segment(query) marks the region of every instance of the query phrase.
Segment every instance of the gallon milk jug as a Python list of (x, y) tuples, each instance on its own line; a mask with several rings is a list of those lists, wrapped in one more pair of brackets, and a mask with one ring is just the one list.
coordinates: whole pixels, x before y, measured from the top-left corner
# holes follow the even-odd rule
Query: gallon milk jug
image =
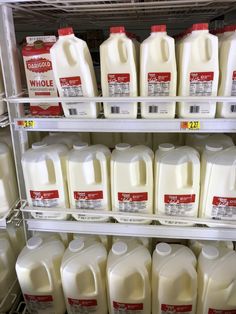
[(74, 143), (83, 142), (79, 133), (70, 133), (50, 132), (49, 135), (48, 135), (42, 139), (42, 142), (48, 144), (48, 145), (55, 144), (63, 144), (67, 146), (69, 148), (67, 149), (72, 149)]
[[(236, 44), (236, 26), (234, 26), (234, 30), (231, 35), (227, 36), (222, 42), (219, 53), (220, 73), (220, 78), (218, 96), (236, 96), (236, 60), (235, 56)], [(236, 118), (236, 106), (235, 102), (230, 103), (222, 102), (217, 103), (217, 117), (228, 118)]]
[(40, 237), (33, 237), (28, 240), (27, 245), (22, 251), (18, 257), (16, 264), (16, 271), (19, 282), (27, 308), (30, 313), (41, 314), (50, 314), (54, 313), (61, 314), (65, 314), (65, 306), (60, 274), (60, 267), (64, 251), (64, 246), (61, 241), (57, 240), (43, 239)]
[[(132, 147), (128, 144), (122, 143), (117, 145), (111, 156), (111, 183), (112, 205), (112, 210), (119, 212), (124, 212), (128, 214), (131, 213), (136, 213), (153, 214), (153, 153), (151, 149), (141, 145)], [(136, 218), (122, 217), (115, 218), (120, 222), (146, 223), (150, 223), (150, 221)]]
[(145, 247), (151, 252), (152, 248), (152, 240), (151, 238), (141, 237), (119, 236), (114, 236), (113, 235), (112, 240), (113, 245), (114, 243), (119, 241), (126, 242), (132, 241), (136, 240), (139, 244), (141, 244)]
[(0, 61), (0, 115), (5, 114), (3, 113), (7, 112), (7, 106), (5, 102), (3, 101), (4, 93), (4, 86), (2, 74), (1, 63)]
[[(47, 143), (39, 142), (33, 144), (31, 149), (30, 149), (23, 154), (22, 160), (22, 164), (25, 183), (28, 203), (31, 206), (46, 208), (50, 209), (51, 208), (57, 209), (62, 208), (68, 208), (68, 203), (66, 171), (66, 155), (68, 151), (67, 147), (62, 144), (47, 145)], [(34, 218), (55, 219), (66, 219), (68, 215), (61, 213), (42, 213), (35, 211), (31, 213)]]
[(227, 314), (236, 313), (236, 270), (235, 266), (236, 262), (236, 252), (225, 248), (216, 248), (212, 246), (204, 246), (198, 260), (198, 293), (197, 314)]
[(106, 273), (107, 251), (102, 243), (81, 239), (79, 238), (70, 242), (69, 246), (64, 255), (61, 266), (61, 275), (62, 283), (66, 304), (68, 314), (81, 313), (107, 314), (106, 289)]
[(73, 234), (73, 238), (74, 240), (79, 238), (85, 240), (83, 241), (87, 241), (87, 239), (91, 240), (95, 242), (101, 242), (103, 244), (107, 251), (109, 251), (111, 247), (111, 237), (106, 235), (102, 235), (86, 234)]
[(33, 236), (35, 236), (43, 238), (43, 239), (46, 238), (59, 240), (64, 244), (65, 248), (67, 248), (70, 242), (73, 238), (72, 234), (66, 233), (60, 233), (40, 231), (34, 231), (33, 234)]
[(17, 182), (14, 163), (13, 158), (11, 152), (9, 148), (6, 144), (2, 143), (0, 143), (0, 201), (0, 217), (3, 216), (11, 209), (18, 199), (18, 193)]
[[(58, 30), (59, 38), (57, 42), (53, 46), (50, 51), (55, 79), (59, 94), (62, 97), (87, 97), (95, 97), (98, 95), (96, 79), (91, 56), (86, 42), (76, 37), (75, 36), (72, 28), (64, 28)], [(94, 102), (74, 102), (72, 99), (72, 102), (62, 102), (64, 113), (66, 117), (75, 118), (96, 118), (98, 114), (98, 105)]]
[[(140, 50), (140, 95), (144, 97), (148, 96), (152, 97), (169, 96), (176, 96), (177, 72), (176, 68), (175, 47), (174, 39), (168, 36), (166, 30), (166, 25), (153, 25), (151, 28), (151, 34), (147, 39), (142, 42)], [(144, 103), (141, 103), (141, 116), (144, 118), (174, 118), (175, 114), (175, 102), (160, 102)]]
[[(155, 191), (155, 210), (157, 214), (162, 215), (174, 216), (191, 217), (197, 217), (198, 215), (199, 194), (200, 182), (200, 165), (199, 154), (195, 149), (185, 146), (177, 148), (172, 144), (161, 144), (156, 152), (155, 161), (155, 177), (154, 181)], [(160, 220), (162, 224), (174, 224), (166, 220)], [(190, 224), (186, 222), (184, 224)]]
[[(193, 96), (197, 97), (206, 96), (217, 96), (218, 78), (219, 74), (218, 65), (218, 38), (215, 36), (209, 33), (208, 24), (194, 24), (192, 27), (192, 33), (184, 40), (182, 49), (180, 65), (181, 64), (179, 75), (178, 96)], [(204, 102), (179, 102), (177, 108), (178, 116), (182, 118), (212, 118), (215, 116), (216, 104), (210, 101)]]
[[(102, 92), (104, 97), (135, 97), (138, 95), (136, 61), (136, 54), (135, 47), (131, 39), (126, 36), (124, 27), (110, 27), (110, 36), (100, 47), (101, 77)], [(131, 102), (113, 103), (104, 102), (104, 114), (106, 118), (137, 118), (137, 102), (129, 103)]]
[(152, 133), (122, 133), (122, 142), (124, 143), (128, 143), (132, 146), (139, 145), (145, 145), (149, 147), (150, 148), (152, 148)]
[(183, 245), (175, 244), (159, 243), (156, 248), (153, 254), (152, 275), (152, 313), (159, 314), (166, 314), (173, 313), (180, 314), (184, 313), (189, 314), (196, 314), (197, 290), (197, 277), (196, 266), (197, 262), (195, 257), (191, 250)]
[(221, 241), (203, 240), (189, 240), (189, 247), (193, 252), (197, 258), (198, 258), (204, 246), (209, 246), (209, 245), (219, 248), (217, 247), (222, 247), (227, 248), (230, 250), (234, 250), (234, 246), (232, 241)]
[(151, 256), (147, 248), (142, 245), (138, 244), (136, 240), (133, 241), (126, 242), (119, 241), (113, 244), (112, 248), (108, 256), (107, 267), (107, 286), (108, 296), (109, 314), (128, 313), (151, 314)]
[(123, 141), (121, 139), (121, 134), (119, 133), (111, 133), (97, 132), (91, 134), (92, 140), (92, 144), (101, 144), (106, 146), (111, 150), (113, 150), (115, 147), (115, 145)]
[(111, 210), (110, 197), (110, 152), (108, 148), (102, 145), (94, 145), (90, 146), (86, 143), (81, 143), (77, 144), (74, 144), (73, 149), (69, 152), (67, 162), (67, 172), (70, 207), (74, 209), (78, 209), (78, 214), (73, 214), (73, 217), (78, 220), (101, 221), (105, 221), (109, 220), (109, 217), (103, 217), (79, 214), (80, 210), (86, 209), (91, 210)]

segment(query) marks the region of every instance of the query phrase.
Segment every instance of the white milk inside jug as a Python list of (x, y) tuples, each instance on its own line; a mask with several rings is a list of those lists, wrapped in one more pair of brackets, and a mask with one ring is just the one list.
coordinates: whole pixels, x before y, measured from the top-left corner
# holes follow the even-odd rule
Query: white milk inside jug
[(25, 183), (28, 202), (30, 206), (36, 207), (49, 208), (47, 209), (53, 208), (59, 211), (56, 213), (48, 212), (41, 213), (36, 211), (30, 212), (34, 218), (55, 219), (66, 219), (67, 215), (63, 213), (60, 214), (60, 208), (68, 208), (68, 203), (66, 169), (66, 156), (68, 149), (66, 145), (60, 144), (48, 145), (45, 143), (40, 142), (32, 144), (32, 149), (30, 149), (23, 154), (22, 161), (22, 165)]
[[(147, 39), (142, 42), (140, 50), (140, 95), (144, 97), (148, 96), (152, 97), (171, 96), (176, 96), (177, 72), (176, 68), (175, 47), (174, 39), (167, 35), (166, 29), (166, 25), (153, 25), (151, 28), (151, 34)], [(155, 102), (141, 103), (141, 116), (144, 118), (174, 118), (175, 114), (175, 102)]]
[(65, 308), (64, 297), (61, 283), (60, 268), (61, 263), (65, 248), (61, 241), (57, 240), (43, 239), (40, 237), (33, 237), (28, 240), (27, 245), (22, 251), (18, 257), (16, 264), (16, 271), (17, 275), (28, 311), (31, 313), (40, 314), (52, 314), (50, 313), (64, 314), (66, 309)]
[(197, 296), (197, 277), (196, 266), (197, 262), (194, 255), (190, 249), (182, 245), (175, 244), (159, 243), (156, 248), (153, 254), (152, 275), (152, 313), (161, 314), (165, 314), (174, 313), (179, 314), (183, 313), (190, 314), (195, 314), (196, 310)]
[(0, 217), (3, 216), (11, 209), (18, 199), (19, 195), (18, 194), (17, 182), (14, 163), (13, 158), (11, 152), (9, 148), (6, 144), (2, 143), (0, 143), (0, 201)]
[[(104, 97), (136, 97), (138, 92), (137, 81), (136, 56), (135, 47), (131, 39), (126, 36), (124, 26), (118, 27), (110, 27), (110, 36), (100, 47), (101, 71), (101, 78), (102, 92)], [(129, 103), (131, 102), (113, 103), (104, 102), (104, 114), (106, 118), (137, 118), (137, 102)]]
[[(193, 148), (185, 146), (177, 148), (172, 144), (161, 144), (156, 152), (155, 161), (155, 177), (154, 181), (155, 191), (155, 210), (157, 214), (163, 215), (183, 217), (197, 217), (198, 215), (199, 194), (200, 182), (200, 161), (198, 152)], [(172, 224), (174, 223), (167, 220), (159, 220), (163, 224)], [(185, 222), (178, 222), (187, 225), (191, 225), (191, 223)]]
[(4, 86), (2, 74), (1, 61), (0, 64), (0, 115), (1, 115), (7, 111), (7, 107), (6, 102), (3, 101), (4, 93)]
[[(232, 34), (226, 37), (222, 42), (219, 53), (220, 73), (220, 78), (218, 96), (236, 96), (236, 60), (235, 56), (236, 44), (236, 26), (234, 26)], [(228, 118), (236, 118), (236, 102), (219, 102), (217, 105), (217, 117)]]
[(50, 51), (55, 79), (59, 94), (62, 97), (72, 97), (72, 102), (62, 102), (63, 111), (66, 117), (75, 118), (96, 118), (98, 114), (98, 104), (94, 102), (77, 102), (73, 101), (73, 97), (95, 97), (98, 95), (96, 79), (91, 56), (86, 42), (76, 37), (75, 36), (72, 28), (64, 28), (58, 30), (59, 38), (57, 42), (53, 46)]
[(234, 246), (232, 241), (221, 241), (203, 240), (189, 240), (189, 247), (193, 252), (197, 258), (198, 258), (204, 246), (208, 246), (221, 247), (227, 248), (230, 250), (234, 250)]
[(236, 252), (223, 248), (216, 248), (212, 246), (204, 246), (198, 260), (198, 295), (197, 314), (230, 314), (236, 313), (236, 270), (235, 266), (236, 262)]
[(132, 146), (139, 145), (145, 145), (149, 147), (150, 148), (152, 148), (152, 133), (122, 133), (121, 135), (123, 144), (124, 143), (128, 143)]
[(109, 314), (124, 313), (128, 313), (151, 314), (151, 256), (147, 248), (139, 244), (134, 240), (126, 243), (121, 241), (114, 243), (108, 256), (107, 267), (107, 285), (109, 308)]
[(132, 147), (128, 144), (123, 143), (116, 145), (116, 149), (113, 151), (111, 159), (111, 183), (112, 205), (112, 211), (127, 213), (127, 217), (115, 217), (119, 222), (150, 223), (151, 221), (147, 219), (135, 218), (129, 218), (128, 214), (136, 213), (153, 214), (153, 153), (151, 149), (141, 145)]
[(122, 141), (121, 138), (121, 134), (119, 133), (105, 133), (97, 132), (91, 134), (92, 140), (92, 144), (101, 144), (106, 146), (110, 149), (114, 149), (116, 144), (120, 143)]
[(55, 144), (64, 144), (69, 148), (67, 149), (72, 149), (74, 143), (78, 143), (79, 141), (83, 142), (79, 133), (68, 133), (54, 132), (50, 132), (49, 135), (48, 135), (42, 139), (42, 142), (48, 144), (48, 145)]
[[(192, 27), (192, 32), (183, 42), (182, 52), (180, 56), (182, 60), (180, 62), (181, 66), (179, 74), (178, 95), (181, 96), (192, 96), (196, 97), (207, 96), (217, 96), (218, 79), (219, 75), (218, 62), (218, 38), (210, 33), (209, 35), (208, 24), (194, 24)], [(179, 102), (177, 105), (177, 112), (179, 117), (184, 118), (214, 118), (216, 109), (216, 103), (211, 101), (204, 102)]]
[(64, 255), (61, 266), (61, 273), (62, 283), (66, 304), (68, 314), (81, 313), (107, 314), (106, 289), (106, 273), (107, 251), (102, 243), (91, 241), (78, 238), (70, 242), (69, 246)]
[(108, 148), (102, 145), (94, 145), (90, 146), (86, 143), (80, 143), (78, 144), (74, 144), (73, 148), (68, 155), (67, 162), (67, 172), (70, 207), (74, 209), (78, 209), (78, 214), (73, 214), (73, 217), (78, 220), (101, 221), (108, 221), (110, 217), (79, 214), (80, 210), (86, 209), (89, 210), (104, 210), (108, 211), (111, 210), (110, 197), (110, 152)]
[(179, 146), (184, 145), (184, 134), (178, 133), (153, 133), (153, 151), (155, 152), (158, 148), (160, 144), (169, 143), (176, 145), (174, 146)]
[(91, 240), (95, 242), (101, 242), (103, 244), (107, 251), (109, 251), (111, 247), (111, 237), (109, 236), (104, 235), (84, 234), (73, 234), (73, 239), (84, 239), (82, 240), (87, 241), (87, 239)]

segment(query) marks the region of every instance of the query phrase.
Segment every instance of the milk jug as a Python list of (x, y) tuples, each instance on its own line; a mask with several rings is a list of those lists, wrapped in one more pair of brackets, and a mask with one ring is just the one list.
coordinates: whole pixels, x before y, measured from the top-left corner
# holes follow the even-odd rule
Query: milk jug
[(64, 246), (60, 240), (43, 239), (40, 237), (33, 237), (28, 240), (27, 244), (18, 257), (16, 264), (16, 271), (17, 275), (28, 311), (31, 313), (40, 314), (49, 314), (53, 313), (62, 314), (66, 312), (60, 274), (60, 267), (64, 251)]
[[(236, 42), (236, 25), (231, 35), (226, 36), (226, 37), (222, 42), (220, 49), (219, 55), (220, 71), (220, 78), (218, 96), (236, 96), (236, 60), (235, 56)], [(235, 102), (230, 103), (222, 102), (217, 103), (217, 117), (228, 118), (236, 118), (236, 106)]]
[(110, 314), (123, 313), (127, 313), (151, 314), (151, 256), (147, 248), (139, 244), (135, 240), (124, 243), (126, 242), (119, 241), (113, 244), (112, 248), (108, 256), (107, 267), (107, 286), (108, 296), (109, 312)]
[(218, 248), (219, 246), (220, 248), (222, 247), (230, 249), (228, 250), (233, 250), (234, 248), (233, 242), (231, 241), (221, 241), (203, 240), (189, 240), (189, 247), (193, 252), (197, 258), (198, 258), (204, 246), (208, 246), (210, 245)]
[(236, 262), (236, 252), (225, 248), (216, 248), (212, 246), (204, 246), (198, 260), (198, 293), (197, 314), (211, 314), (236, 313), (236, 270), (235, 266)]
[[(183, 42), (182, 52), (180, 56), (182, 60), (180, 61), (181, 67), (179, 70), (179, 75), (178, 96), (193, 96), (197, 97), (206, 96), (217, 96), (218, 78), (219, 74), (218, 65), (218, 38), (210, 33), (209, 35), (208, 24), (194, 24), (192, 27), (192, 32)], [(216, 109), (216, 105), (213, 101), (200, 102), (196, 102), (182, 102), (178, 103), (177, 108), (178, 116), (182, 118), (214, 118)]]
[[(22, 164), (27, 196), (27, 200), (30, 206), (40, 207), (49, 209), (52, 208), (59, 211), (60, 208), (68, 208), (67, 182), (66, 173), (66, 155), (68, 151), (67, 147), (62, 144), (47, 145), (46, 143), (39, 142), (33, 144), (31, 149), (30, 149), (23, 154), (22, 160)], [(63, 213), (41, 213), (36, 211), (30, 212), (34, 218), (53, 219), (66, 219), (67, 215)]]
[[(112, 205), (112, 210), (116, 212), (124, 212), (128, 214), (131, 213), (138, 213), (153, 214), (153, 153), (151, 149), (141, 145), (132, 147), (128, 144), (123, 143), (116, 145), (116, 149), (112, 152), (111, 161), (111, 183)], [(150, 221), (137, 218), (121, 217), (115, 218), (120, 222), (146, 223), (150, 223)]]
[(74, 209), (78, 209), (78, 214), (73, 214), (73, 217), (78, 220), (101, 221), (107, 221), (109, 217), (103, 217), (79, 214), (80, 210), (86, 209), (91, 210), (111, 210), (110, 197), (110, 152), (108, 148), (102, 145), (94, 145), (90, 146), (86, 143), (80, 143), (78, 144), (74, 144), (73, 148), (68, 155), (67, 164), (67, 172), (70, 207)]
[(45, 239), (55, 240), (59, 240), (64, 244), (65, 248), (67, 248), (69, 244), (73, 237), (72, 234), (66, 233), (60, 233), (40, 231), (34, 231), (33, 234), (34, 237), (41, 237), (42, 239), (47, 238)]
[(171, 143), (175, 145), (175, 146), (179, 146), (184, 145), (184, 134), (180, 133), (153, 133), (153, 151), (156, 151), (158, 148), (160, 144), (169, 143)]
[(109, 251), (111, 247), (111, 237), (106, 235), (102, 235), (86, 234), (73, 234), (73, 238), (74, 240), (79, 238), (84, 240), (85, 242), (88, 239), (94, 242), (99, 242), (103, 244), (107, 251)]
[(0, 143), (0, 201), (0, 217), (3, 216), (11, 209), (18, 199), (19, 195), (18, 194), (17, 182), (14, 163), (13, 158), (11, 152), (9, 148), (6, 144), (2, 143)]
[(78, 143), (79, 141), (83, 142), (79, 133), (68, 133), (54, 132), (50, 132), (49, 135), (48, 135), (42, 139), (42, 142), (48, 144), (48, 145), (55, 144), (63, 144), (67, 146), (69, 148), (67, 149), (72, 149), (74, 143)]
[(139, 145), (145, 145), (149, 147), (150, 148), (152, 148), (152, 133), (122, 133), (121, 138), (122, 136), (122, 142), (124, 143), (128, 143), (132, 146)]
[(73, 101), (73, 97), (95, 97), (98, 95), (96, 79), (91, 56), (86, 42), (74, 36), (73, 28), (68, 28), (58, 29), (59, 39), (53, 46), (50, 51), (52, 61), (52, 65), (56, 83), (59, 94), (62, 97), (72, 97), (72, 102), (66, 102), (62, 101), (63, 110), (66, 117), (75, 118), (96, 118), (98, 114), (98, 105), (94, 102), (77, 102)]
[(139, 244), (141, 244), (145, 247), (151, 252), (152, 248), (152, 239), (144, 237), (140, 237), (120, 236), (114, 236), (113, 235), (112, 240), (113, 245), (114, 243), (119, 241), (126, 242), (132, 241), (136, 240)]
[(120, 143), (122, 141), (121, 138), (121, 134), (119, 133), (111, 133), (97, 132), (91, 134), (92, 140), (92, 144), (101, 144), (106, 146), (110, 149), (112, 150), (114, 149), (116, 144)]
[[(100, 47), (101, 78), (102, 93), (104, 97), (136, 97), (138, 94), (137, 80), (136, 55), (135, 47), (131, 39), (126, 36), (124, 27), (110, 27), (110, 36)], [(137, 118), (137, 102), (129, 103), (131, 102), (111, 103), (104, 102), (104, 114), (106, 118)]]
[(182, 245), (175, 244), (159, 243), (156, 248), (153, 254), (152, 275), (152, 313), (161, 314), (166, 314), (173, 313), (180, 314), (184, 313), (189, 314), (196, 314), (197, 292), (197, 277), (196, 266), (197, 262), (194, 255), (190, 249)]
[[(166, 29), (166, 25), (153, 25), (151, 28), (151, 34), (147, 39), (142, 42), (140, 50), (140, 95), (144, 97), (149, 96), (153, 97), (168, 96), (176, 96), (177, 75), (175, 53), (175, 44), (174, 39), (167, 35)], [(175, 102), (157, 102), (147, 103), (143, 102), (141, 105), (141, 116), (144, 118), (174, 118), (175, 114)]]
[(70, 242), (69, 246), (64, 255), (61, 266), (61, 275), (62, 283), (66, 304), (68, 314), (80, 313), (84, 313), (107, 314), (106, 289), (106, 272), (107, 252), (103, 244), (98, 242), (95, 242), (78, 238)]
[(2, 72), (1, 65), (1, 61), (0, 63), (0, 115), (4, 114), (7, 110), (7, 106), (5, 102), (3, 101), (4, 93), (4, 86)]
[[(200, 165), (199, 154), (195, 149), (185, 146), (177, 148), (172, 144), (161, 144), (156, 152), (155, 159), (155, 176), (154, 180), (155, 192), (155, 210), (157, 214), (162, 215), (174, 216), (193, 217), (197, 217), (198, 215), (199, 194), (200, 182)], [(168, 220), (159, 220), (163, 224), (173, 224), (173, 222), (168, 222)], [(190, 223), (185, 222), (184, 224), (189, 225)]]

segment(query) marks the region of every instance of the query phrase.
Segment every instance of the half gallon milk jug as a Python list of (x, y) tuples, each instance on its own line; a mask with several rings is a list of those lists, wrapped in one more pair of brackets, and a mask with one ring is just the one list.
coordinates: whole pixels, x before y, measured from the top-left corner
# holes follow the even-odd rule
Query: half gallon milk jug
[(127, 132), (129, 133), (122, 133), (121, 138), (122, 136), (122, 142), (124, 143), (128, 143), (132, 146), (139, 145), (145, 145), (149, 147), (150, 148), (152, 148), (152, 133), (131, 133)]
[(48, 144), (48, 145), (55, 144), (63, 144), (67, 146), (69, 148), (67, 149), (72, 149), (74, 143), (78, 143), (80, 141), (82, 142), (81, 138), (79, 133), (70, 133), (50, 132), (49, 135), (48, 135), (42, 139), (42, 142)]
[[(155, 161), (155, 177), (154, 181), (155, 191), (155, 210), (157, 214), (162, 215), (174, 216), (191, 217), (198, 217), (198, 212), (200, 181), (200, 165), (199, 154), (195, 149), (185, 146), (177, 148), (172, 144), (161, 144), (156, 152)], [(174, 223), (167, 220), (161, 220), (162, 224)], [(186, 222), (183, 224), (190, 224)]]
[[(234, 30), (231, 35), (227, 36), (222, 42), (220, 49), (219, 55), (220, 69), (220, 78), (218, 96), (236, 96), (236, 60), (235, 56), (236, 44), (236, 26), (234, 26)], [(228, 118), (236, 118), (236, 102), (231, 103), (221, 102), (217, 104), (217, 117)]]
[(173, 313), (180, 314), (184, 313), (189, 314), (195, 314), (196, 310), (197, 294), (197, 277), (196, 266), (197, 262), (195, 257), (191, 250), (183, 245), (175, 244), (159, 243), (156, 248), (153, 254), (152, 275), (152, 313), (159, 314), (166, 314)]
[[(111, 156), (111, 180), (112, 202), (112, 210), (119, 212), (124, 212), (128, 214), (131, 213), (136, 213), (153, 214), (153, 153), (151, 149), (141, 145), (132, 147), (128, 144), (122, 143), (117, 145)], [(135, 218), (130, 219), (129, 217), (117, 217), (116, 219), (120, 222), (147, 223), (151, 221)]]
[[(166, 32), (166, 25), (153, 25), (151, 28), (151, 34), (147, 39), (142, 42), (140, 50), (140, 95), (144, 97), (149, 96), (153, 97), (168, 96), (176, 96), (177, 75), (175, 53), (175, 44), (174, 39), (168, 36)], [(144, 118), (174, 118), (175, 114), (175, 102), (160, 102), (144, 103), (141, 103), (141, 116)]]
[[(218, 65), (218, 38), (208, 32), (208, 24), (194, 24), (192, 27), (192, 33), (184, 40), (181, 55), (182, 60), (180, 62), (181, 66), (179, 75), (178, 96), (193, 96), (197, 97), (206, 96), (217, 96), (218, 78), (219, 74)], [(214, 102), (207, 101), (205, 102), (179, 102), (177, 108), (178, 116), (184, 118), (211, 118), (215, 117), (216, 105)]]
[(4, 86), (2, 73), (1, 62), (0, 63), (0, 115), (1, 115), (7, 111), (7, 107), (6, 102), (3, 101), (4, 93)]
[(119, 241), (113, 244), (112, 248), (108, 256), (107, 267), (107, 285), (109, 309), (109, 314), (128, 313), (151, 314), (151, 256), (147, 248), (140, 244), (135, 240), (124, 243), (126, 242)]
[(236, 313), (236, 270), (235, 266), (236, 262), (236, 252), (225, 248), (216, 248), (212, 246), (204, 246), (198, 260), (198, 293), (197, 314), (230, 314)]
[(19, 282), (27, 308), (30, 313), (41, 314), (50, 314), (55, 313), (60, 314), (64, 314), (66, 309), (65, 308), (64, 297), (61, 283), (60, 270), (61, 261), (64, 253), (64, 246), (60, 240), (43, 239), (40, 237), (33, 237), (28, 240), (27, 245), (22, 251), (18, 257), (16, 264), (16, 271)]
[(101, 144), (106, 146), (110, 149), (113, 150), (115, 147), (115, 145), (123, 141), (121, 139), (121, 134), (119, 133), (111, 133), (97, 132), (95, 133), (91, 133), (92, 140), (92, 144)]
[(70, 207), (74, 209), (78, 209), (78, 214), (73, 214), (73, 217), (78, 220), (101, 221), (109, 220), (109, 217), (103, 217), (79, 214), (79, 211), (84, 209), (93, 210), (111, 210), (110, 197), (110, 152), (108, 148), (102, 145), (94, 145), (90, 146), (86, 143), (80, 143), (78, 144), (74, 144), (73, 148), (68, 155), (67, 164), (67, 172)]
[(62, 283), (66, 304), (68, 314), (81, 313), (107, 314), (106, 289), (106, 273), (107, 251), (102, 243), (82, 239), (78, 238), (70, 243), (69, 246), (64, 255), (61, 266), (61, 275)]
[[(138, 93), (137, 83), (136, 54), (135, 47), (131, 39), (126, 36), (124, 27), (110, 27), (110, 37), (100, 46), (101, 78), (102, 92), (104, 97), (136, 97)], [(113, 103), (104, 102), (104, 114), (106, 118), (137, 118), (137, 102), (129, 103), (131, 102)]]
[(18, 193), (17, 182), (14, 163), (10, 149), (6, 144), (2, 143), (0, 143), (0, 201), (0, 217), (3, 216), (11, 209), (18, 199)]
[[(62, 97), (87, 97), (95, 97), (98, 95), (96, 79), (91, 56), (86, 42), (76, 37), (75, 36), (72, 28), (64, 28), (58, 30), (59, 38), (57, 42), (53, 46), (50, 51), (55, 79), (59, 94)], [(72, 99), (72, 102), (62, 102), (64, 113), (66, 117), (75, 118), (96, 118), (98, 114), (98, 105), (94, 102), (74, 102)]]
[[(46, 208), (57, 208), (60, 212), (59, 208), (68, 208), (67, 182), (66, 175), (66, 155), (68, 151), (67, 147), (62, 144), (47, 145), (46, 143), (40, 142), (33, 144), (31, 149), (30, 149), (23, 154), (22, 160), (22, 164), (25, 183), (28, 203), (31, 206)], [(66, 214), (39, 212), (35, 211), (31, 213), (34, 218), (55, 219), (66, 219), (67, 215)]]
[(218, 247), (222, 248), (221, 247), (227, 248), (230, 250), (234, 250), (234, 245), (232, 241), (221, 241), (203, 240), (189, 240), (189, 247), (193, 252), (197, 258), (198, 258), (204, 246), (208, 246), (210, 245), (218, 248)]

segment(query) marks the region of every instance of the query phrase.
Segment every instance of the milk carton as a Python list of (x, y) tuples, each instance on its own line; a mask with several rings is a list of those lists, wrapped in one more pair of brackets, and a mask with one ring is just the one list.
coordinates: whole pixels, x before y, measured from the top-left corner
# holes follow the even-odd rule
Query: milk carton
[(189, 240), (189, 244), (188, 244), (190, 248), (193, 252), (197, 258), (198, 258), (203, 248), (203, 247), (208, 246), (220, 247), (228, 248), (229, 250), (233, 250), (234, 248), (233, 242), (231, 241), (221, 241), (203, 240)]
[[(135, 47), (131, 39), (126, 36), (124, 26), (118, 27), (110, 27), (110, 37), (100, 46), (101, 78), (102, 92), (104, 97), (136, 97), (138, 94), (137, 77), (136, 60), (136, 52)], [(104, 114), (106, 118), (137, 118), (137, 102), (129, 103), (131, 102), (111, 103), (104, 102)]]
[[(139, 213), (152, 214), (153, 210), (153, 153), (151, 149), (141, 145), (132, 147), (128, 144), (123, 143), (116, 145), (116, 149), (112, 152), (111, 161), (111, 183), (112, 205), (112, 209), (116, 212), (124, 212), (128, 214), (131, 213)], [(134, 220), (127, 217), (117, 217), (117, 221), (122, 222), (145, 223), (150, 223), (150, 221), (136, 218)]]
[(148, 249), (134, 241), (126, 242), (127, 243), (121, 241), (114, 243), (108, 256), (107, 267), (107, 287), (108, 295), (109, 313), (113, 314), (122, 312), (127, 313), (151, 314), (151, 257)]
[(54, 132), (50, 132), (49, 135), (48, 135), (42, 139), (42, 142), (48, 144), (48, 145), (55, 144), (63, 144), (67, 146), (69, 148), (67, 149), (72, 149), (74, 143), (83, 142), (79, 133), (70, 133)]
[[(145, 97), (146, 96), (156, 97), (165, 96), (176, 96), (177, 75), (175, 53), (175, 46), (174, 39), (168, 36), (166, 32), (166, 25), (153, 25), (151, 28), (151, 34), (147, 39), (142, 42), (140, 50), (140, 95)], [(141, 103), (141, 116), (144, 118), (174, 118), (175, 114), (175, 102), (155, 102), (153, 103)]]
[(183, 313), (192, 314), (196, 314), (197, 292), (197, 277), (196, 266), (197, 262), (194, 255), (190, 249), (182, 245), (175, 244), (159, 243), (156, 248), (153, 254), (152, 275), (152, 313), (161, 314), (177, 313), (179, 314)]
[(4, 85), (2, 73), (1, 62), (0, 63), (0, 115), (5, 114), (3, 113), (7, 112), (7, 106), (5, 102), (3, 101), (4, 93)]
[(47, 97), (58, 97), (57, 90), (53, 75), (52, 66), (52, 61), (50, 55), (50, 49), (56, 41), (56, 36), (37, 36), (35, 37), (27, 37), (26, 40), (27, 44), (23, 47), (22, 52), (24, 63), (28, 89), (29, 97), (35, 98), (39, 98), (39, 102), (30, 105), (31, 115), (62, 115), (61, 106), (57, 103), (40, 103), (40, 98)]
[[(46, 143), (39, 142), (33, 144), (31, 149), (30, 149), (23, 154), (22, 161), (22, 165), (26, 189), (27, 199), (30, 206), (40, 207), (49, 209), (52, 208), (60, 212), (60, 208), (68, 208), (67, 182), (66, 173), (66, 155), (68, 151), (67, 147), (62, 144), (47, 145)], [(55, 219), (64, 219), (68, 216), (66, 214), (52, 213), (42, 213), (35, 211), (31, 213), (34, 218)]]
[[(180, 61), (181, 67), (179, 70), (179, 75), (178, 96), (193, 96), (197, 97), (206, 96), (217, 96), (218, 79), (219, 75), (218, 62), (218, 38), (208, 32), (208, 24), (194, 24), (192, 27), (192, 33), (185, 38), (180, 56), (182, 60)], [(177, 108), (178, 116), (182, 118), (212, 118), (215, 116), (216, 104), (210, 101), (202, 102), (196, 102), (179, 102)]]
[(72, 102), (66, 102), (62, 101), (63, 110), (66, 117), (75, 118), (96, 118), (98, 114), (98, 105), (94, 102), (77, 102), (73, 101), (73, 97), (95, 97), (98, 95), (96, 79), (91, 56), (86, 42), (74, 36), (73, 28), (69, 27), (69, 28), (58, 29), (59, 39), (53, 46), (50, 51), (52, 61), (52, 65), (56, 84), (60, 97), (72, 97)]
[(62, 283), (66, 304), (68, 314), (79, 313), (84, 313), (107, 314), (106, 289), (106, 270), (107, 252), (103, 244), (98, 242), (95, 242), (78, 238), (78, 239), (71, 241), (68, 248), (64, 254), (61, 266), (61, 273)]
[(54, 239), (43, 239), (40, 237), (33, 237), (28, 240), (27, 245), (22, 251), (18, 257), (16, 264), (16, 271), (27, 308), (30, 313), (40, 314), (43, 313), (47, 314), (51, 313), (64, 314), (66, 309), (65, 308), (64, 298), (62, 288), (60, 274), (60, 268), (61, 262), (64, 252), (64, 246), (61, 241)]
[[(174, 216), (193, 217), (198, 217), (198, 210), (200, 187), (200, 165), (199, 154), (195, 149), (185, 146), (177, 148), (172, 144), (161, 144), (155, 155), (155, 177), (154, 181), (155, 191), (155, 210), (157, 214), (162, 215)], [(166, 220), (160, 220), (161, 223), (166, 224), (171, 224), (174, 222), (169, 222)], [(190, 224), (186, 222), (182, 224)]]

